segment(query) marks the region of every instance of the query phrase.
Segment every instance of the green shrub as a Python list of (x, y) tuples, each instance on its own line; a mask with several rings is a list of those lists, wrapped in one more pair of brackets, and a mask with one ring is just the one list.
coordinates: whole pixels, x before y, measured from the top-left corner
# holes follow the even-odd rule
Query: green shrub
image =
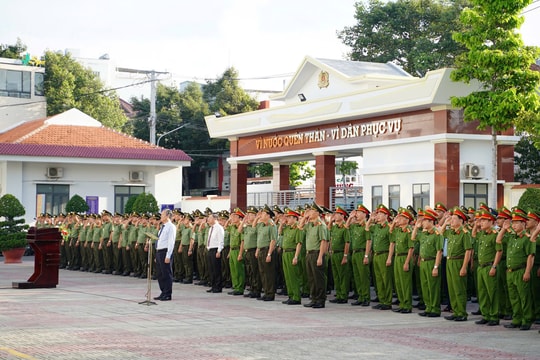
[(529, 211), (540, 212), (540, 189), (536, 188), (528, 188), (522, 195), (519, 200), (518, 205), (522, 210)]

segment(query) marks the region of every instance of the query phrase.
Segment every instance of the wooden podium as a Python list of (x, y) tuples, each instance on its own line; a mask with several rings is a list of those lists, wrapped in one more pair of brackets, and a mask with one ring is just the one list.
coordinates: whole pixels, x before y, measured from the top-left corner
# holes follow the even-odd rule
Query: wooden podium
[(34, 274), (25, 282), (12, 282), (12, 288), (28, 289), (31, 288), (55, 288), (58, 283), (59, 275), (60, 253), (60, 242), (62, 238), (61, 234), (58, 228), (37, 228), (33, 227), (28, 230), (27, 239), (29, 244), (34, 251), (35, 255)]

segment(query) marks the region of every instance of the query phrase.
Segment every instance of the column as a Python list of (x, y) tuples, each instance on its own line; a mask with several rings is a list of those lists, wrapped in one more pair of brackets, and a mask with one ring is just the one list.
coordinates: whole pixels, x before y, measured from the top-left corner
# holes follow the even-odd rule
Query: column
[(315, 202), (320, 205), (327, 207), (330, 207), (330, 201), (329, 188), (335, 185), (335, 153), (325, 152), (327, 153), (314, 153), (315, 157)]
[(238, 163), (234, 160), (228, 160), (231, 166), (230, 197), (231, 209), (238, 207), (245, 209), (247, 205), (247, 163)]
[(462, 202), (459, 200), (460, 190), (460, 143), (462, 140), (443, 140), (440, 142), (434, 142), (434, 203), (439, 202), (443, 202), (447, 207), (458, 205)]

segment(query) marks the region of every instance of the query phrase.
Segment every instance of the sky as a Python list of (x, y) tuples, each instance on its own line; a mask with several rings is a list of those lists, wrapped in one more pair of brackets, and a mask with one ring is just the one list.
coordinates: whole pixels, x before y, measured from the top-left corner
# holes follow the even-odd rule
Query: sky
[[(125, 1), (103, 0), (81, 1), (68, 0), (26, 1), (4, 1), (1, 6), (0, 44), (14, 44), (19, 37), (28, 48), (28, 52), (39, 57), (47, 50), (78, 49), (81, 57), (97, 58), (106, 53), (119, 67), (170, 72), (176, 81), (213, 79), (219, 77), (228, 67), (235, 66), (241, 79), (257, 79), (253, 86), (279, 90), (283, 88), (283, 75), (294, 73), (307, 55), (319, 58), (343, 59), (349, 50), (337, 37), (336, 32), (356, 23), (354, 16), (356, 0), (133, 0)], [(526, 10), (522, 34), (525, 44), (540, 46), (540, 0), (535, 0)], [(249, 80), (244, 80), (244, 87), (250, 87)]]

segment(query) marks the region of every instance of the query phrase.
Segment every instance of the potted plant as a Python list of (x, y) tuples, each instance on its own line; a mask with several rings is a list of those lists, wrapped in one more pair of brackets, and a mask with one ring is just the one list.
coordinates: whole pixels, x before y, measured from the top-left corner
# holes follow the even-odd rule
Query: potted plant
[(25, 224), (25, 219), (15, 219), (24, 215), (25, 215), (25, 209), (16, 197), (10, 194), (6, 194), (0, 198), (0, 218), (4, 218), (0, 222), (0, 250), (4, 257), (4, 263), (21, 263), (27, 244), (26, 235), (26, 230), (29, 226)]

